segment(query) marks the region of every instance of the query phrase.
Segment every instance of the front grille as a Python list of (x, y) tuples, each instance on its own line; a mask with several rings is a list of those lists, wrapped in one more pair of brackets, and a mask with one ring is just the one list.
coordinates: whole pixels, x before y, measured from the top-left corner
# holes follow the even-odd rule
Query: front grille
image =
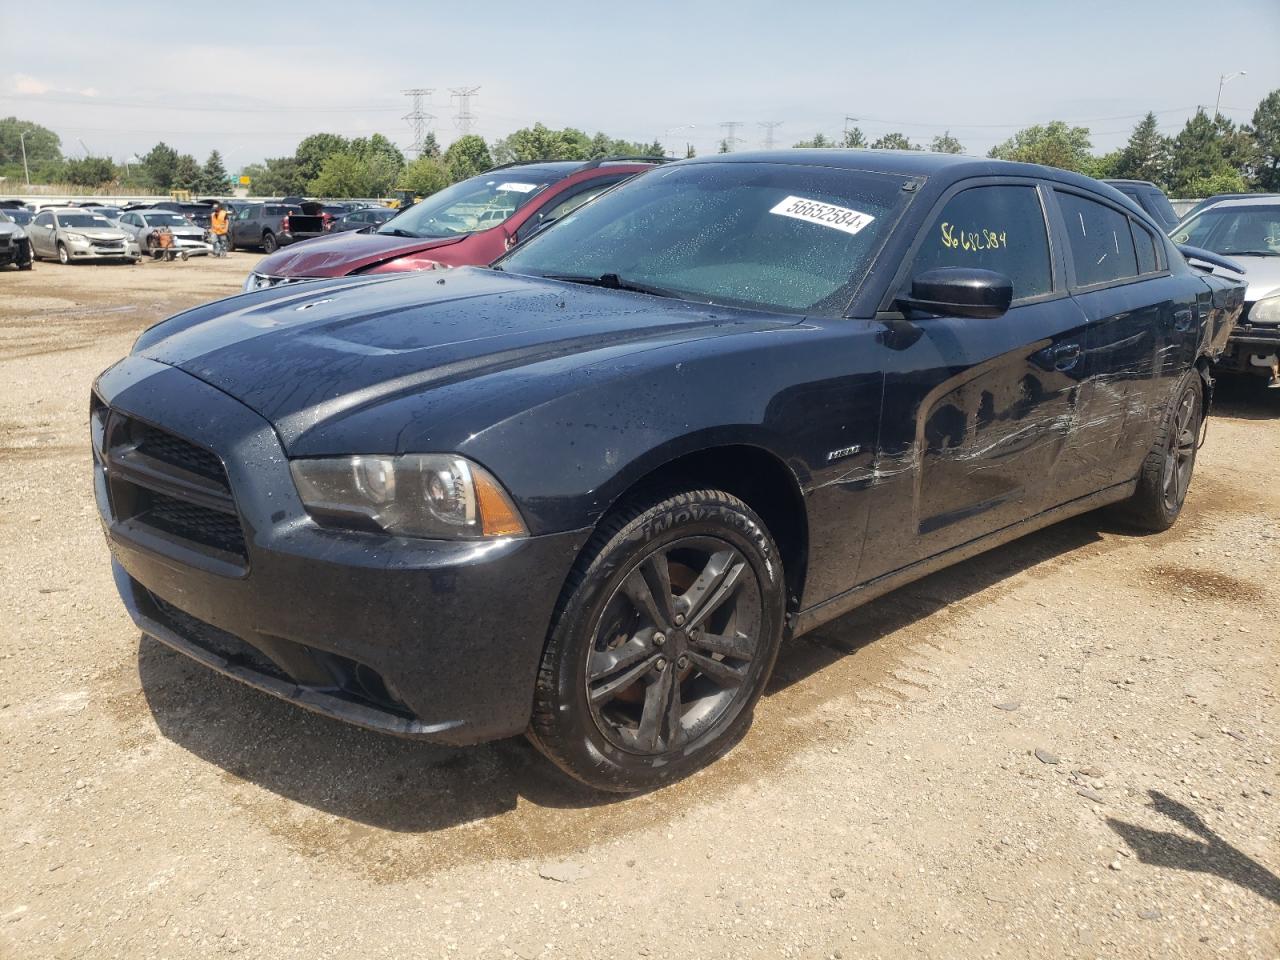
[(240, 638), (187, 613), (148, 591), (151, 599), (168, 623), (181, 637), (218, 656), (235, 666), (243, 666), (278, 680), (293, 683), (293, 679), (269, 658), (256, 648)]
[(107, 408), (96, 397), (90, 406), (95, 452), (104, 473), (112, 520), (128, 529), (138, 529), (213, 557), (217, 561), (247, 568), (248, 555), (246, 541), (226, 470), (217, 454), (154, 425)]
[(91, 243), (94, 247), (102, 249), (123, 249), (124, 245), (124, 240), (104, 240), (91, 238)]
[(151, 490), (149, 508), (137, 516), (142, 522), (176, 536), (210, 547), (240, 556), (246, 555), (246, 546), (240, 522), (236, 516)]

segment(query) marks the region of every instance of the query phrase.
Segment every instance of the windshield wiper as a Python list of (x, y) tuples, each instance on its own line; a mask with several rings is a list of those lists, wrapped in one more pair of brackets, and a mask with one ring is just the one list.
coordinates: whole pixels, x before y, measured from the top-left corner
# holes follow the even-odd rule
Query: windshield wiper
[(608, 273), (598, 276), (590, 276), (547, 274), (541, 275), (546, 279), (578, 284), (640, 293), (667, 298), (681, 298), (675, 292), (659, 287), (637, 282), (624, 280), (614, 273)]
[(378, 230), (377, 232), (384, 235), (390, 235), (408, 238), (421, 238), (417, 234), (398, 228), (394, 228), (387, 230)]
[(1224, 256), (1238, 255), (1257, 256), (1280, 256), (1280, 252), (1272, 250), (1235, 250), (1221, 251)]

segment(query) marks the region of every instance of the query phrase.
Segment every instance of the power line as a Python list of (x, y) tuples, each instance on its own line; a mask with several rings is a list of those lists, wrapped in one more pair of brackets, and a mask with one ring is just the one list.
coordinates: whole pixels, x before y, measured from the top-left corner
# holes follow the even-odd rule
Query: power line
[(765, 150), (772, 150), (775, 146), (775, 130), (784, 123), (779, 120), (760, 121), (758, 125), (765, 131), (762, 145)]
[(722, 122), (718, 125), (725, 131), (725, 136), (721, 139), (727, 148), (727, 152), (733, 152), (736, 143), (745, 142), (736, 135), (737, 129), (743, 125), (741, 121), (731, 121), (729, 122)]
[(423, 108), (424, 100), (428, 101), (433, 92), (431, 88), (413, 88), (401, 91), (404, 95), (412, 98), (413, 109), (401, 118), (409, 122), (414, 134), (411, 150), (420, 158), (423, 154), (425, 147), (425, 136), (431, 121), (435, 119), (434, 115), (425, 112)]
[(478, 92), (480, 86), (450, 88), (451, 97), (456, 98), (458, 102), (458, 110), (454, 117), (455, 124), (463, 136), (470, 135), (473, 123), (479, 118), (471, 111), (471, 100)]

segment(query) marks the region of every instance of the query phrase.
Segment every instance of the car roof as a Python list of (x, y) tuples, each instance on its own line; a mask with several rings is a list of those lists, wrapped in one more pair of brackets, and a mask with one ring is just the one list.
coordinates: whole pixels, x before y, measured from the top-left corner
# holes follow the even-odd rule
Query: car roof
[(712, 163), (744, 163), (749, 162), (819, 166), (911, 177), (940, 178), (949, 182), (983, 176), (1012, 176), (1050, 179), (1098, 192), (1100, 181), (1065, 170), (1034, 164), (923, 151), (828, 148), (794, 149), (786, 150), (738, 152), (710, 155), (679, 161), (676, 165)]
[(1205, 207), (1201, 213), (1211, 209), (1232, 208), (1265, 207), (1280, 206), (1280, 195), (1261, 195), (1257, 197), (1242, 197), (1217, 201)]
[(1100, 182), (1111, 184), (1121, 184), (1131, 186), (1136, 186), (1149, 187), (1153, 189), (1160, 190), (1153, 182), (1133, 179), (1115, 178), (1101, 178)]

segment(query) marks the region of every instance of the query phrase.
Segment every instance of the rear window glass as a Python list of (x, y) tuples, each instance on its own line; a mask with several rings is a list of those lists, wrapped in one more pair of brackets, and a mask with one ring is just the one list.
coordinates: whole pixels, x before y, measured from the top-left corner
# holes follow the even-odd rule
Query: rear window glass
[(1159, 271), (1159, 265), (1154, 238), (1146, 228), (1136, 222), (1132, 222), (1133, 237), (1136, 249), (1138, 269), (1141, 274), (1153, 273)]
[(1077, 285), (1087, 286), (1135, 277), (1138, 273), (1136, 254), (1127, 216), (1110, 207), (1074, 194), (1059, 192), (1058, 197), (1062, 210), (1074, 263)]
[(951, 198), (927, 229), (913, 268), (913, 276), (931, 269), (946, 267), (966, 267), (990, 270), (1005, 275), (1012, 281), (1015, 300), (1052, 292), (1052, 273), (1047, 231), (1037, 189), (1032, 185), (995, 185), (968, 189)]

